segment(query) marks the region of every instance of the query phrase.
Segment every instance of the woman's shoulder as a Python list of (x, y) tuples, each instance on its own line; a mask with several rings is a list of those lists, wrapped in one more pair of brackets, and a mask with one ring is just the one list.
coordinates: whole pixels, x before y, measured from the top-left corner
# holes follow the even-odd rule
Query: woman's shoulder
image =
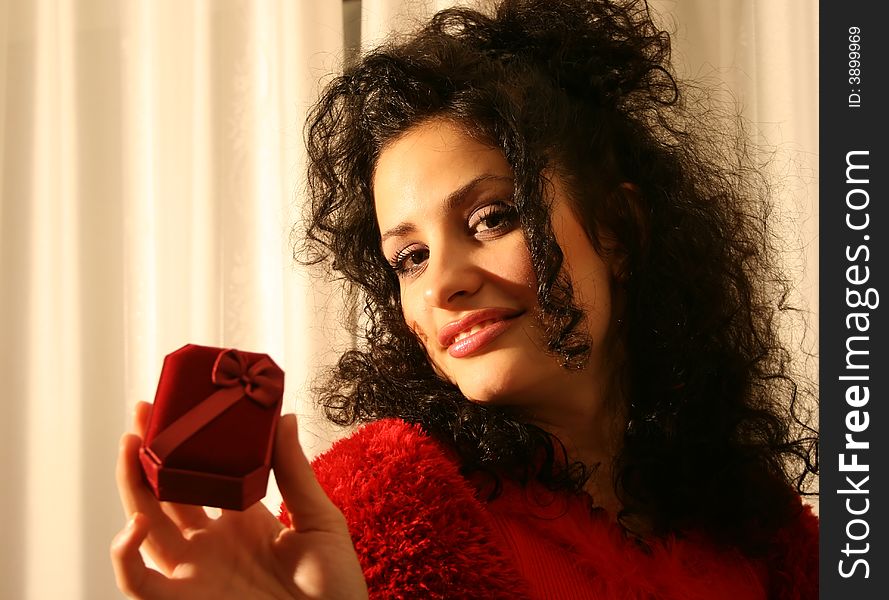
[(493, 598), (521, 598), (524, 585), (512, 565), (507, 561), (474, 488), (461, 474), (455, 454), (416, 425), (395, 419), (385, 419), (364, 425), (317, 457), (312, 463), (319, 483), (345, 516), (370, 589), (381, 597), (445, 597), (461, 589), (471, 596), (482, 593)]

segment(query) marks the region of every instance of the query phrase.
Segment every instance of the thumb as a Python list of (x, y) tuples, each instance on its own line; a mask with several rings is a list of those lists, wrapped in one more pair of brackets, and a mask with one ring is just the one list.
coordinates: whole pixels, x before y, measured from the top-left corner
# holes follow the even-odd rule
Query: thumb
[(290, 514), (293, 529), (299, 532), (311, 530), (341, 533), (348, 531), (343, 515), (327, 496), (316, 479), (314, 472), (299, 443), (297, 422), (295, 414), (288, 414), (281, 417), (277, 428), (273, 464), (276, 479), (285, 506)]

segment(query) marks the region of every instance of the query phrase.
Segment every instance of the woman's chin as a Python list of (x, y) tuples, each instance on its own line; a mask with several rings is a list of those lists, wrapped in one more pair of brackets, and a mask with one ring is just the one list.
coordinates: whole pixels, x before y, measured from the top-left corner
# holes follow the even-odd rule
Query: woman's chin
[(527, 395), (527, 386), (522, 385), (521, 379), (516, 376), (510, 377), (507, 373), (494, 374), (487, 372), (478, 377), (466, 378), (456, 384), (466, 398), (478, 404), (497, 406), (509, 406), (528, 403), (529, 399)]
[(473, 357), (446, 360), (447, 378), (456, 384), (465, 397), (476, 403), (496, 405), (525, 405), (533, 401), (534, 391), (549, 388), (545, 383), (565, 374), (559, 367), (557, 362), (534, 348), (507, 346)]

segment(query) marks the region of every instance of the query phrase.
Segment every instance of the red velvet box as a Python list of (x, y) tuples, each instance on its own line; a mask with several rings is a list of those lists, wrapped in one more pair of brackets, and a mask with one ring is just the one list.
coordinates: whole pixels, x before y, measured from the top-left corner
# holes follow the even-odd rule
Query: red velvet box
[(284, 373), (267, 355), (190, 344), (166, 356), (140, 455), (142, 466), (149, 484), (159, 500), (241, 510), (247, 508), (265, 495), (270, 470), (274, 436), (282, 404)]

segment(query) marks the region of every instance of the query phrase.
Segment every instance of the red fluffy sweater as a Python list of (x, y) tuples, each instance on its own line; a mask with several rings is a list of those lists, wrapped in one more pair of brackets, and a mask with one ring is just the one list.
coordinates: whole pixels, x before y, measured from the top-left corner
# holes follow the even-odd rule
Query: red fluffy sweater
[(481, 501), (474, 486), (461, 475), (453, 455), (417, 427), (393, 419), (367, 425), (317, 458), (313, 464), (319, 482), (346, 517), (372, 598), (465, 598), (641, 600), (767, 599), (784, 600), (815, 600), (818, 595), (818, 523), (810, 508), (801, 506), (798, 519), (778, 533), (768, 560), (752, 560), (736, 551), (715, 547), (702, 536), (663, 539), (644, 550), (582, 498), (506, 484), (503, 494), (492, 502)]

